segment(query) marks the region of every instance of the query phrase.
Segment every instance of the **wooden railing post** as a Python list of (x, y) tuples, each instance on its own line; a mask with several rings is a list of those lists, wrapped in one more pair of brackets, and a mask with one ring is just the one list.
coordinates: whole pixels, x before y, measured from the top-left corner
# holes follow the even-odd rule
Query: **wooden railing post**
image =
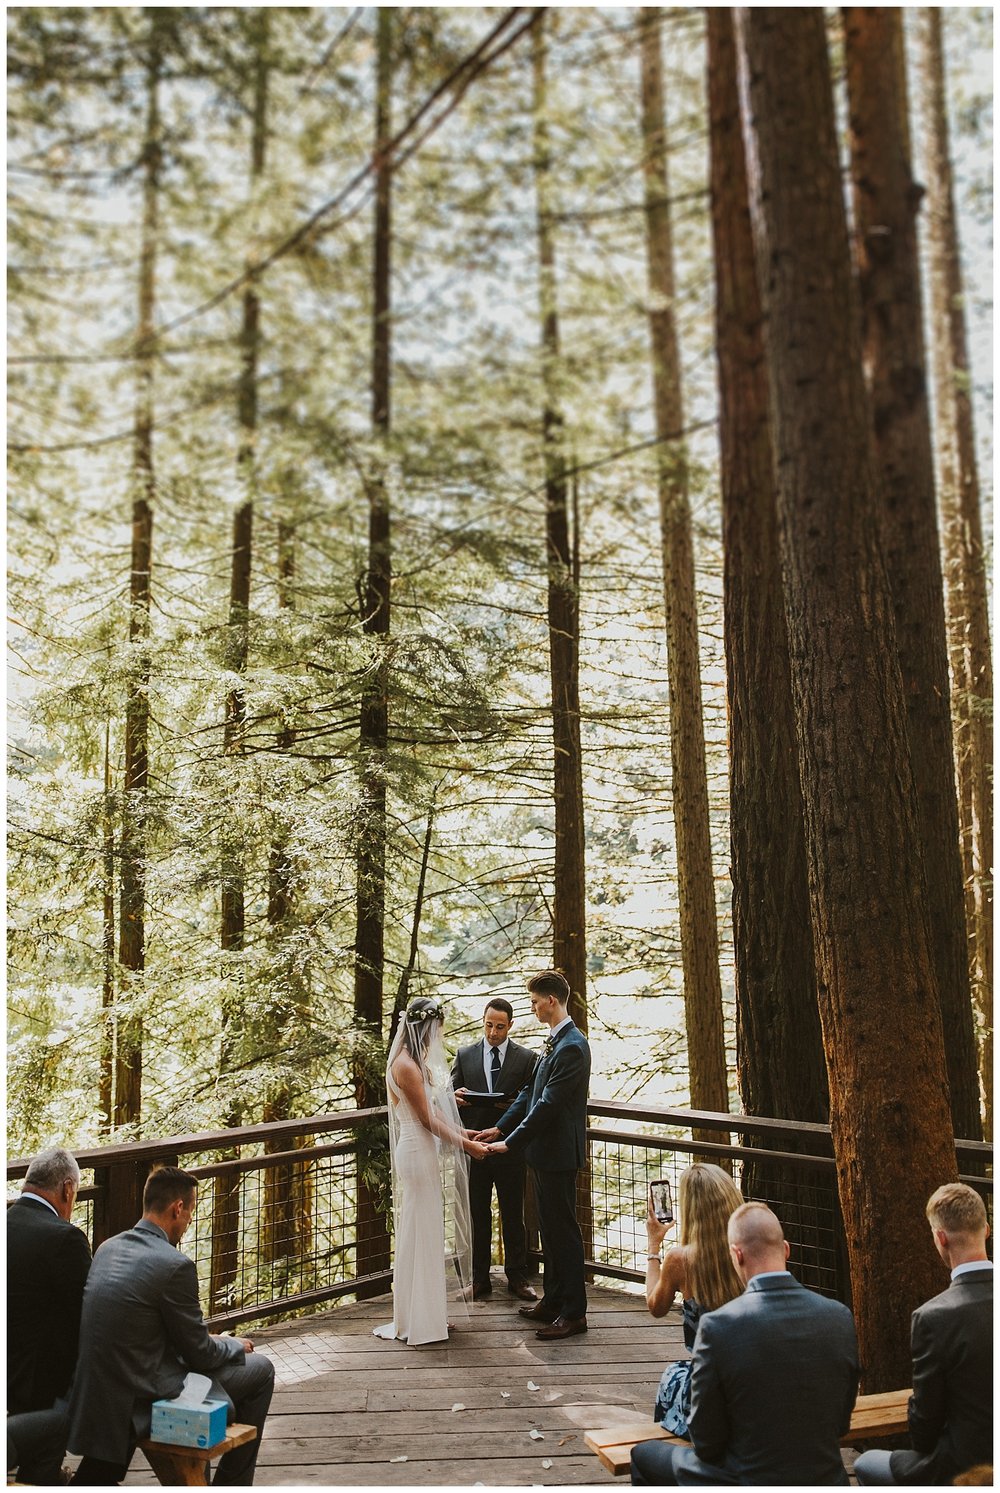
[(142, 1196), (146, 1180), (153, 1165), (178, 1165), (177, 1156), (159, 1156), (154, 1164), (144, 1159), (119, 1155), (104, 1165), (98, 1160), (93, 1161), (94, 1181), (97, 1192), (94, 1201), (92, 1247), (95, 1249), (108, 1238), (132, 1228), (142, 1214)]

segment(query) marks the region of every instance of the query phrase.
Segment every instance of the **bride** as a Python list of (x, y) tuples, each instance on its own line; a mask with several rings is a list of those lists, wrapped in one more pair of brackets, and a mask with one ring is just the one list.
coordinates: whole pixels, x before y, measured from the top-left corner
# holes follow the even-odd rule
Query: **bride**
[(466, 1154), (481, 1161), (487, 1150), (461, 1126), (442, 1041), (444, 1010), (438, 1001), (421, 997), (410, 1002), (392, 1044), (387, 1063), (395, 1248), (393, 1279), (394, 1322), (373, 1329), (377, 1337), (404, 1339), (411, 1346), (448, 1338), (447, 1269), (451, 1263), (458, 1274), (458, 1310), (465, 1310), (465, 1300), (471, 1288), (471, 1232)]

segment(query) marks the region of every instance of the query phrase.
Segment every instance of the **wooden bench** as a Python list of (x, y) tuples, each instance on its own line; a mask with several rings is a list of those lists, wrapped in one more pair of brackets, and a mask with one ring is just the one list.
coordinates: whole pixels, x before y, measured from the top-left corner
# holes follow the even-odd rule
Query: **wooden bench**
[[(841, 1445), (848, 1446), (858, 1442), (905, 1433), (908, 1429), (907, 1408), (912, 1391), (908, 1388), (902, 1390), (859, 1396), (852, 1414), (850, 1429), (841, 1439)], [(584, 1444), (614, 1476), (623, 1476), (629, 1473), (631, 1448), (639, 1442), (655, 1439), (681, 1446), (691, 1445), (651, 1422), (638, 1425), (623, 1425), (584, 1433)]]
[(235, 1423), (228, 1426), (224, 1440), (207, 1449), (174, 1445), (147, 1438), (138, 1443), (160, 1484), (166, 1486), (190, 1486), (205, 1487), (209, 1485), (209, 1463), (257, 1437), (257, 1428), (251, 1425)]

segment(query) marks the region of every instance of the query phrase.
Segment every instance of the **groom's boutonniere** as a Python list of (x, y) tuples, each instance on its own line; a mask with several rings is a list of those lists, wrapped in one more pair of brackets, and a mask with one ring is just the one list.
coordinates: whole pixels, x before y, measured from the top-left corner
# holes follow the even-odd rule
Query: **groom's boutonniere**
[(545, 1056), (550, 1056), (554, 1048), (554, 1036), (551, 1035), (545, 1039), (543, 1051)]

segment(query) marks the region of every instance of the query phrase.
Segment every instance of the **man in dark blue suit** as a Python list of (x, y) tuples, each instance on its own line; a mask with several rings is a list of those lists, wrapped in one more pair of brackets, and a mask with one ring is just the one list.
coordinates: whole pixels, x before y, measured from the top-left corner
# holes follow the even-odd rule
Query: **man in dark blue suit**
[(729, 1219), (728, 1236), (733, 1263), (746, 1284), (745, 1293), (701, 1317), (693, 1350), (692, 1392), (689, 1425), (691, 1449), (659, 1441), (641, 1442), (632, 1449), (632, 1483), (642, 1485), (719, 1485), (804, 1486), (847, 1485), (848, 1478), (840, 1453), (840, 1439), (849, 1426), (858, 1386), (858, 1358), (854, 1324), (849, 1308), (803, 1287), (786, 1269), (788, 1250), (778, 1219), (765, 1204), (753, 1202), (739, 1207)]
[(586, 1113), (591, 1063), (589, 1044), (568, 1014), (570, 987), (559, 971), (547, 970), (528, 979), (527, 984), (534, 1016), (550, 1028), (545, 1050), (532, 1079), (495, 1126), (479, 1134), (495, 1154), (523, 1151), (534, 1173), (544, 1266), (544, 1296), (535, 1306), (520, 1308), (521, 1315), (540, 1323), (536, 1336), (540, 1339), (558, 1341), (587, 1331), (584, 1245), (576, 1214), (576, 1179), (578, 1169), (585, 1163)]

